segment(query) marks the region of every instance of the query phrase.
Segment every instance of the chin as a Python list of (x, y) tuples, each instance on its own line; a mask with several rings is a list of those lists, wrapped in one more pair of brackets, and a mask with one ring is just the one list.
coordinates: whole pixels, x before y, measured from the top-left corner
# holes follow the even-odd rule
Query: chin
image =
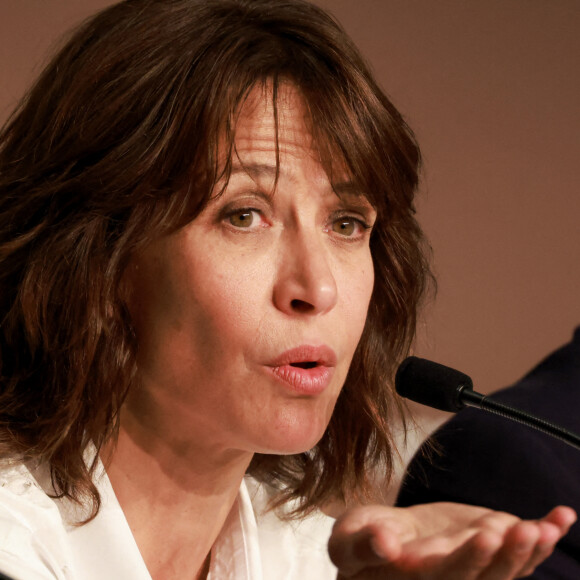
[(305, 452), (315, 447), (323, 436), (328, 424), (327, 420), (314, 419), (312, 418), (308, 421), (296, 421), (279, 427), (273, 431), (268, 429), (264, 432), (260, 442), (262, 446), (266, 445), (267, 447), (255, 451), (259, 453), (279, 455), (292, 455)]

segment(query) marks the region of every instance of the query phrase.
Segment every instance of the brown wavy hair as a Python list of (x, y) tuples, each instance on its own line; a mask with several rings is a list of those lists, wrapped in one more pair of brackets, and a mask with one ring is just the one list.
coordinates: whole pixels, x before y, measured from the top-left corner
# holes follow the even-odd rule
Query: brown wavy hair
[(236, 115), (251, 89), (258, 85), (273, 87), (274, 107), (279, 83), (291, 81), (300, 91), (309, 112), (313, 134), (329, 175), (337, 158), (379, 212), (370, 243), (375, 269), (375, 284), (364, 332), (326, 433), (313, 451), (291, 456), (255, 455), (248, 472), (278, 489), (277, 503), (299, 498), (298, 516), (334, 497), (346, 501), (369, 490), (371, 469), (381, 466), (387, 478), (391, 470), (394, 451), (389, 425), (399, 404), (392, 388), (393, 373), (413, 339), (417, 309), (429, 278), (421, 233), (414, 216), (413, 200), (418, 181), (420, 154), (411, 130), (377, 84), (361, 56), (341, 27), (325, 11), (300, 0), (127, 0), (102, 11), (79, 28), (55, 56), (0, 133), (0, 457), (47, 461), (56, 494), (90, 504), (94, 517), (101, 502), (92, 478), (96, 462), (86, 463), (82, 454), (91, 441), (99, 451), (117, 433), (120, 407), (137, 376), (136, 360), (137, 340), (119, 285), (132, 254), (152, 241), (184, 226), (203, 209), (218, 182), (230, 169), (219, 165), (218, 140), (232, 151)]

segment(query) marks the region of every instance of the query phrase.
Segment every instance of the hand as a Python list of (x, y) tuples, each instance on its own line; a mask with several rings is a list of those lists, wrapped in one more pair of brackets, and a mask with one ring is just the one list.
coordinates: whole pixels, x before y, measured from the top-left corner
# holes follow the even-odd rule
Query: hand
[(553, 551), (555, 545), (576, 520), (576, 513), (568, 507), (557, 507), (541, 520), (523, 521), (512, 515), (483, 508), (455, 503), (433, 503), (405, 508), (395, 508), (383, 506), (362, 506), (348, 510), (336, 522), (329, 543), (329, 554), (339, 571), (338, 580), (507, 580), (528, 575)]

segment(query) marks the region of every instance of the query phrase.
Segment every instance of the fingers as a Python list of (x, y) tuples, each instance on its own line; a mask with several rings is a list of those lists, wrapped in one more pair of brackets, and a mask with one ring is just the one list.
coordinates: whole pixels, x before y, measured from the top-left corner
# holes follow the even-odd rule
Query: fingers
[(495, 580), (499, 578), (516, 578), (521, 576), (525, 570), (532, 569), (549, 554), (553, 548), (553, 544), (539, 548), (538, 544), (541, 532), (538, 524), (531, 522), (520, 522), (509, 529), (501, 540), (501, 546), (497, 551), (490, 565), (478, 576), (478, 580)]
[(556, 544), (576, 520), (576, 514), (570, 508), (557, 508), (540, 521), (520, 521), (509, 514), (493, 513), (477, 521), (481, 531), (442, 562), (435, 577), (453, 580), (491, 580), (519, 578), (530, 575), (553, 551)]
[(500, 548), (502, 544), (502, 540), (501, 535), (494, 531), (489, 530), (485, 530), (477, 533), (448, 556), (440, 561), (435, 571), (433, 578), (449, 580), (479, 580), (482, 574), (490, 567), (497, 552)]
[(561, 531), (563, 536), (577, 520), (577, 515), (575, 511), (569, 507), (565, 506), (558, 506), (546, 515), (541, 521), (550, 523), (558, 527)]
[(553, 551), (556, 544), (568, 531), (575, 522), (577, 518), (576, 513), (571, 508), (560, 506), (551, 511), (547, 516), (538, 522), (540, 533), (538, 541), (534, 549), (526, 566), (521, 569), (520, 576), (524, 577), (530, 575), (538, 565), (542, 563)]
[(329, 554), (332, 560), (340, 572), (339, 578), (353, 578), (363, 571), (372, 569), (379, 566), (384, 561), (383, 556), (377, 553), (373, 540), (373, 532), (370, 530), (362, 530), (341, 540), (335, 539), (329, 543)]
[(464, 518), (463, 525), (442, 525), (438, 531), (434, 530), (431, 521), (427, 527), (429, 531), (426, 535), (415, 515), (407, 509), (369, 506), (351, 510), (337, 521), (328, 545), (331, 558), (339, 570), (339, 579), (366, 580), (384, 578), (391, 580), (429, 579), (438, 580), (510, 580), (528, 575), (551, 554), (556, 544), (576, 520), (575, 511), (559, 506), (539, 521), (522, 521), (510, 514), (486, 510), (484, 514), (465, 505), (463, 511), (476, 516), (470, 521)]
[(561, 536), (557, 532), (553, 526), (547, 526), (544, 524), (539, 524), (540, 528), (540, 535), (539, 539), (531, 553), (528, 560), (521, 568), (517, 577), (525, 577), (530, 575), (534, 572), (535, 568), (551, 555), (554, 550), (555, 545)]
[(338, 519), (334, 527), (328, 546), (330, 558), (340, 571), (343, 577), (352, 577), (362, 570), (376, 566), (386, 561), (396, 560), (400, 554), (403, 541), (413, 536), (415, 532), (411, 528), (411, 521), (407, 516), (404, 510), (380, 506), (367, 506), (352, 509)]

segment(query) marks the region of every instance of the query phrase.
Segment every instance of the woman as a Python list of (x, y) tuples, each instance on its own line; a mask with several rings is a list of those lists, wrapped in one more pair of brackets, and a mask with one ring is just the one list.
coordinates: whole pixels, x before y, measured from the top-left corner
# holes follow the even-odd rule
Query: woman
[[(422, 236), (412, 214), (420, 154), (410, 130), (379, 88), (344, 32), (322, 10), (295, 0), (127, 0), (104, 11), (82, 27), (54, 59), (2, 133), (0, 158), (1, 452), (3, 459), (1, 571), (20, 578), (333, 578), (337, 573), (324, 548), (334, 522), (319, 510), (330, 502), (365, 503), (372, 494), (371, 474), (376, 466), (393, 464), (389, 424), (399, 408), (390, 386), (394, 369), (408, 349), (428, 270), (421, 252)], [(429, 506), (400, 510), (366, 507), (347, 510), (334, 528), (328, 549), (341, 577), (511, 578), (529, 571), (546, 556), (574, 519), (572, 511), (561, 507), (536, 523), (465, 506)]]

